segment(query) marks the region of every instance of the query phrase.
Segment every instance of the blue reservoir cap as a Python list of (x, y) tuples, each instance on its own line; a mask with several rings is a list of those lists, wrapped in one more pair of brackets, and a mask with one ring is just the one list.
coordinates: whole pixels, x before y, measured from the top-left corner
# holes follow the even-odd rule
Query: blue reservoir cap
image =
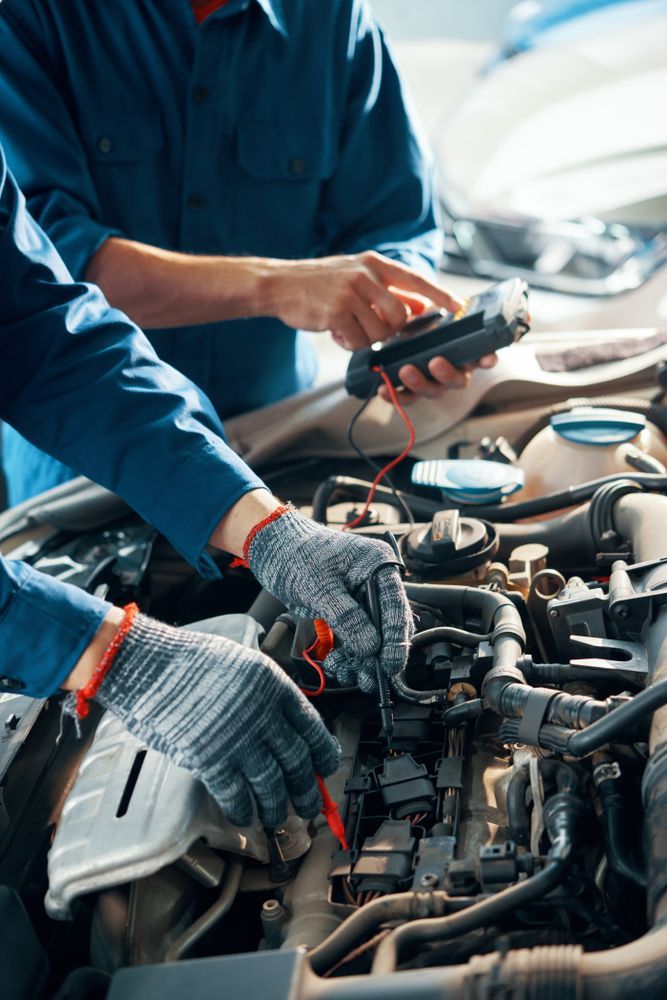
[(573, 443), (597, 446), (607, 446), (620, 444), (631, 440), (645, 428), (646, 420), (643, 415), (609, 408), (580, 407), (566, 413), (556, 415), (551, 418), (551, 426), (561, 437)]
[(459, 503), (472, 504), (486, 504), (498, 502), (520, 489), (524, 483), (524, 471), (513, 466), (485, 460), (430, 460), (416, 463), (412, 470), (411, 478), (414, 485), (418, 485), (439, 488), (445, 496)]

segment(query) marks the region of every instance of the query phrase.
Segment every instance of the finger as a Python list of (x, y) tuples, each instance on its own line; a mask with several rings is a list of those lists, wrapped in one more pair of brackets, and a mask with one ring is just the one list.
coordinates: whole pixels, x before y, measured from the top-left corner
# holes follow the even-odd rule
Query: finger
[[(357, 686), (363, 692), (369, 694), (375, 694), (379, 688), (377, 675), (378, 659), (373, 658), (360, 661), (357, 672)], [(380, 660), (380, 667), (382, 665)]]
[(328, 676), (334, 677), (340, 686), (346, 688), (358, 688), (367, 693), (373, 693), (377, 688), (376, 667), (376, 657), (368, 657), (364, 658), (357, 655), (351, 656), (339, 647), (327, 657), (323, 664), (323, 668)]
[(404, 290), (391, 286), (390, 290), (403, 304), (407, 306), (412, 317), (416, 317), (422, 315), (431, 304), (430, 301), (419, 295), (409, 293)]
[(464, 300), (460, 297), (423, 277), (406, 266), (374, 253), (373, 260), (369, 264), (383, 279), (386, 285), (394, 285), (406, 290), (415, 292), (429, 299), (435, 304), (452, 312), (457, 312), (464, 304)]
[(410, 649), (410, 643), (415, 629), (412, 613), (400, 575), (395, 567), (387, 567), (377, 573), (377, 584), (381, 617), (383, 642), (380, 657), (381, 668), (389, 676), (395, 676), (406, 666)]
[(408, 310), (397, 294), (394, 294), (377, 281), (373, 280), (370, 277), (366, 277), (358, 283), (358, 292), (367, 304), (372, 305), (377, 309), (391, 332), (387, 335), (392, 335), (404, 326), (409, 317)]
[(286, 820), (288, 809), (288, 798), (283, 773), (267, 746), (256, 747), (256, 752), (244, 762), (244, 776), (254, 795), (260, 821), (264, 827), (273, 828)]
[[(408, 390), (417, 396), (430, 399), (437, 399), (441, 397), (442, 393), (442, 386), (434, 381), (427, 378), (415, 365), (404, 365), (398, 372), (399, 377)], [(462, 380), (464, 375), (460, 375)]]
[[(364, 332), (367, 342), (365, 346), (385, 340), (394, 335), (396, 331), (394, 327), (386, 322), (383, 315), (379, 311), (375, 311), (362, 296), (357, 296), (352, 305), (353, 315)], [(406, 315), (404, 307), (401, 307)]]
[(303, 740), (306, 745), (311, 758), (313, 769), (325, 777), (337, 771), (340, 759), (340, 746), (337, 741), (328, 731), (322, 719), (310, 703), (295, 686), (283, 703), (283, 714), (285, 721)]
[(360, 349), (369, 346), (369, 341), (363, 328), (360, 324), (355, 315), (351, 312), (344, 317), (340, 317), (337, 322), (333, 325), (331, 331), (334, 341), (347, 350), (352, 351)]
[(380, 648), (380, 638), (367, 613), (357, 601), (341, 586), (331, 598), (331, 609), (326, 616), (328, 622), (335, 635), (338, 647), (351, 659), (374, 657)]
[(252, 822), (253, 816), (252, 798), (245, 780), (241, 774), (225, 775), (224, 781), (218, 781), (212, 782), (204, 778), (204, 783), (210, 793), (217, 802), (225, 816), (234, 824), (238, 826), (247, 826)]
[(478, 360), (478, 364), (480, 368), (484, 369), (488, 369), (493, 367), (497, 364), (498, 358), (496, 354), (490, 354), (482, 357)]
[(458, 368), (447, 359), (440, 356), (431, 359), (428, 363), (428, 370), (434, 380), (440, 384), (448, 388), (464, 388), (469, 384), (470, 372), (466, 369)]
[[(408, 407), (412, 405), (418, 400), (418, 396), (407, 390), (405, 386), (398, 386), (395, 390), (402, 407)], [(386, 386), (382, 385), (378, 390), (377, 395), (387, 403), (394, 404)]]
[(270, 749), (282, 770), (287, 793), (298, 815), (304, 818), (313, 818), (318, 815), (322, 805), (321, 797), (316, 783), (312, 760), (308, 749), (303, 739), (286, 727), (280, 731), (273, 733), (270, 740)]
[(341, 687), (355, 687), (357, 682), (357, 673), (355, 662), (350, 659), (346, 651), (339, 647), (328, 654), (322, 664), (323, 670), (327, 676), (335, 678)]

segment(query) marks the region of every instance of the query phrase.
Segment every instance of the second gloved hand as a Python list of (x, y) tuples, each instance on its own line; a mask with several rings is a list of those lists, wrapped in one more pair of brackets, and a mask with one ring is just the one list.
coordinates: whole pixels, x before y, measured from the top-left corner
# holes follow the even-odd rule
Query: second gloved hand
[[(334, 632), (336, 647), (324, 660), (323, 669), (343, 686), (358, 685), (363, 691), (372, 692), (377, 688), (376, 665), (378, 656), (383, 671), (391, 678), (405, 666), (414, 629), (411, 611), (397, 566), (381, 564), (395, 562), (395, 554), (385, 542), (323, 527), (290, 508), (278, 517), (259, 527), (246, 544), (248, 565), (261, 584), (296, 614), (304, 617), (325, 619)], [(364, 586), (375, 572), (382, 620), (382, 638), (378, 633), (362, 604)]]
[(326, 729), (318, 713), (277, 665), (260, 652), (221, 637), (173, 628), (139, 614), (123, 641), (96, 698), (121, 719), (129, 731), (148, 746), (163, 753), (199, 777), (230, 820), (241, 826), (251, 823), (253, 797), (263, 826), (274, 827), (285, 820), (289, 798), (300, 816), (313, 819), (322, 807), (314, 771), (326, 777), (337, 768), (340, 747)]

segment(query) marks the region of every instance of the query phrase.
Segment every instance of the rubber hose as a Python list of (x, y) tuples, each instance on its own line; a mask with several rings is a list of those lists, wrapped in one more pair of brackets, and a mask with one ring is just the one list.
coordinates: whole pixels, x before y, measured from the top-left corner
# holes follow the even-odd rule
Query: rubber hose
[(640, 887), (646, 887), (646, 875), (629, 855), (624, 831), (627, 812), (624, 807), (623, 798), (617, 788), (618, 782), (616, 778), (611, 777), (600, 780), (597, 787), (602, 809), (602, 821), (605, 853), (610, 867), (616, 874)]
[(418, 584), (407, 582), (405, 588), (408, 599), (419, 604), (435, 608), (463, 625), (469, 618), (480, 622), (480, 633), (494, 633), (499, 625), (525, 643), (525, 635), (519, 614), (510, 598), (503, 594), (492, 591), (485, 591), (470, 587)]
[(450, 642), (465, 647), (476, 648), (481, 642), (491, 640), (491, 633), (480, 634), (465, 630), (448, 626), (437, 626), (417, 633), (412, 640), (412, 649), (417, 649), (432, 645), (439, 642)]
[[(313, 496), (312, 507), (312, 519), (323, 524), (327, 523), (327, 509), (334, 501), (341, 502), (345, 499), (365, 501), (371, 486), (370, 482), (346, 476), (337, 475), (329, 477), (319, 484)], [(429, 519), (443, 507), (442, 501), (435, 500), (397, 490), (399, 496), (407, 503), (416, 519)], [(379, 485), (375, 492), (375, 501), (389, 504), (397, 509), (401, 509), (397, 499), (389, 488)]]
[(583, 757), (620, 737), (627, 737), (628, 732), (637, 723), (667, 704), (667, 678), (666, 678), (636, 694), (633, 698), (582, 730), (573, 733), (567, 740), (567, 753), (579, 757)]
[(308, 959), (314, 971), (321, 975), (340, 961), (359, 944), (387, 922), (410, 919), (410, 917), (443, 914), (450, 901), (449, 895), (439, 890), (426, 893), (407, 892), (388, 895), (368, 903), (350, 916), (319, 945), (308, 953)]
[(405, 924), (389, 934), (379, 945), (372, 968), (372, 974), (379, 975), (395, 972), (404, 952), (428, 943), (450, 939), (496, 922), (509, 912), (542, 898), (560, 883), (567, 868), (569, 858), (550, 861), (543, 870), (525, 881), (517, 883), (473, 905), (459, 913), (442, 917), (418, 920)]
[[(521, 846), (527, 846), (530, 842), (530, 825), (528, 809), (525, 799), (525, 794), (530, 782), (530, 770), (528, 762), (515, 769), (507, 790), (506, 801), (509, 828), (511, 839)], [(540, 772), (546, 781), (555, 781), (559, 793), (582, 794), (581, 781), (578, 774), (568, 765), (562, 761), (541, 759), (538, 763)]]
[(494, 525), (499, 541), (499, 546), (496, 558), (502, 562), (507, 562), (513, 549), (520, 545), (528, 543), (539, 543), (548, 547), (558, 566), (577, 567), (588, 566), (595, 563), (596, 553), (591, 534), (588, 518), (589, 503), (586, 503), (564, 514), (545, 520), (528, 523), (501, 523)]
[(667, 491), (667, 476), (653, 474), (624, 472), (613, 474), (570, 487), (564, 490), (529, 500), (500, 505), (475, 507), (475, 516), (493, 523), (508, 523), (519, 519), (531, 517), (578, 505), (590, 499), (599, 488), (620, 478), (639, 484), (649, 491)]

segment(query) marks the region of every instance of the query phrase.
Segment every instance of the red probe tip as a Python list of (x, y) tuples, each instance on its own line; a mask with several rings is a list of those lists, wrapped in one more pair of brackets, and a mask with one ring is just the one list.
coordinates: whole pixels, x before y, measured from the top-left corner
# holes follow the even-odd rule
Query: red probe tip
[(343, 850), (347, 851), (349, 848), (345, 835), (344, 826), (337, 805), (332, 799), (326, 787), (324, 780), (321, 775), (316, 775), (316, 779), (323, 803), (322, 813), (325, 817), (330, 830), (339, 842)]

